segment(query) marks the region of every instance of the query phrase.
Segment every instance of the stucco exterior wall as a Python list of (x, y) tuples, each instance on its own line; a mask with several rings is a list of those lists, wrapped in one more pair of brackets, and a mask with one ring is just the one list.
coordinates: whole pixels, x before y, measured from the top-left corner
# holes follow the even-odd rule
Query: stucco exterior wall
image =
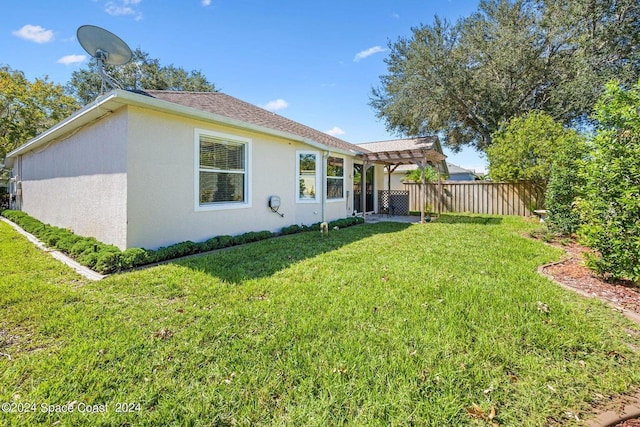
[[(296, 151), (302, 149), (313, 150), (306, 145), (284, 139), (221, 125), (180, 118), (175, 116), (128, 106), (129, 118), (127, 160), (128, 179), (127, 196), (127, 209), (128, 227), (127, 247), (143, 247), (152, 249), (187, 240), (201, 241), (214, 236), (226, 234), (232, 235), (261, 230), (279, 231), (282, 227), (293, 224), (318, 222), (321, 218), (321, 203), (302, 204), (296, 202), (297, 181), (295, 171)], [(196, 177), (194, 169), (196, 128), (250, 139), (250, 207), (226, 208), (218, 210), (196, 210), (194, 185)], [(343, 218), (348, 215), (346, 200), (338, 202), (327, 203), (327, 220)], [(284, 218), (272, 212), (267, 205), (271, 195), (281, 196), (280, 212), (284, 214)], [(350, 159), (345, 159), (345, 170), (348, 176), (352, 174), (352, 164)], [(352, 195), (352, 180), (345, 177), (345, 189)]]
[(22, 185), (22, 210), (45, 223), (70, 229), (78, 235), (95, 237), (102, 242), (113, 244), (121, 248), (126, 247), (126, 211), (127, 197), (126, 155), (127, 117), (124, 110), (118, 110), (109, 118), (83, 128), (71, 135), (51, 143), (44, 148), (24, 154), (19, 160)]

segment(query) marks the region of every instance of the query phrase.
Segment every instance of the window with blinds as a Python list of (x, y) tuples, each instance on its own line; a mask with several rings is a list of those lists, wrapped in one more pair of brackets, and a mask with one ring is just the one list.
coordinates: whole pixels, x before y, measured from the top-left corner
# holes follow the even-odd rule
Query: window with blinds
[(212, 205), (224, 203), (247, 203), (247, 143), (209, 135), (200, 134), (199, 138), (198, 175), (199, 202), (200, 206)]
[(337, 157), (328, 157), (327, 160), (327, 199), (342, 199), (344, 196), (344, 159)]

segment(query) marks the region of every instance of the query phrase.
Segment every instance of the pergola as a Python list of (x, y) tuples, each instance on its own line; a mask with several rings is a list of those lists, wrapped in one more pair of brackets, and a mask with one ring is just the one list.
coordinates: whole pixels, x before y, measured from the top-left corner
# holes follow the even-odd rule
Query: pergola
[[(391, 174), (399, 165), (416, 164), (421, 172), (421, 197), (420, 206), (424, 206), (426, 199), (426, 192), (425, 167), (430, 166), (435, 168), (438, 174), (438, 191), (440, 195), (437, 208), (441, 212), (440, 201), (442, 194), (441, 175), (446, 174), (447, 168), (445, 161), (446, 157), (443, 153), (437, 137), (423, 137), (418, 138), (384, 141), (359, 145), (368, 151), (361, 153), (363, 162), (363, 181), (367, 168), (376, 163), (386, 165), (388, 177), (388, 190), (391, 186)], [(361, 191), (362, 207), (366, 206), (366, 196), (363, 184), (363, 191)], [(421, 223), (424, 223), (424, 209), (421, 207)], [(363, 209), (363, 218), (366, 222), (366, 209)]]

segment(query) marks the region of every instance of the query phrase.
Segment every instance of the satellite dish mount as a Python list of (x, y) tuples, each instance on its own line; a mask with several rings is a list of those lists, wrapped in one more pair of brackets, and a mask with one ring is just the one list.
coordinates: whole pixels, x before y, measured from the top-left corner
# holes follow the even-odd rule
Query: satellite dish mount
[(102, 28), (91, 25), (85, 25), (78, 28), (77, 33), (77, 37), (79, 42), (86, 52), (96, 59), (98, 67), (98, 71), (102, 79), (101, 92), (103, 94), (107, 85), (114, 89), (122, 89), (122, 86), (104, 70), (104, 64), (115, 65), (124, 65), (131, 61), (133, 55), (131, 50), (124, 41), (114, 34)]

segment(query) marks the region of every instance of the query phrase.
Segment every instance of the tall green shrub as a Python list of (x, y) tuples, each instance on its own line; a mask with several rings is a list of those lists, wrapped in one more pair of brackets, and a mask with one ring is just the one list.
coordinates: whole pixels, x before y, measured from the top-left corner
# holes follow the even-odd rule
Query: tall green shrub
[(608, 84), (605, 93), (596, 106), (594, 116), (599, 123), (593, 143), (592, 159), (584, 167), (585, 191), (579, 205), (582, 222), (580, 233), (585, 243), (598, 252), (588, 261), (597, 271), (615, 278), (626, 278), (637, 282), (640, 281), (640, 82), (628, 89), (613, 83)]
[(579, 172), (587, 156), (587, 145), (585, 139), (574, 131), (568, 131), (566, 136), (557, 148), (545, 196), (547, 215), (547, 224), (552, 231), (562, 234), (569, 235), (574, 233), (578, 230), (580, 223), (580, 217), (575, 205), (576, 199), (581, 195), (585, 182), (584, 178)]

